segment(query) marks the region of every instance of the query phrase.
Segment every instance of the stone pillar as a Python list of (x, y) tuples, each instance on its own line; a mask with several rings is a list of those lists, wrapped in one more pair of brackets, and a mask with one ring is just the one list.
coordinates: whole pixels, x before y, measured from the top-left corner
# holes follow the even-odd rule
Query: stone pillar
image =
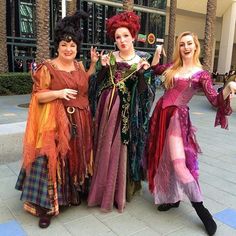
[(214, 67), (214, 62), (215, 54), (216, 42), (216, 41), (215, 38), (213, 43), (212, 50), (212, 58), (211, 71), (213, 71)]
[(219, 55), (218, 66), (217, 71), (221, 74), (225, 74), (223, 73), (229, 72), (231, 64), (232, 58), (233, 47), (235, 30), (236, 20), (236, 0), (232, 0), (232, 4), (224, 14), (223, 17), (222, 27), (221, 38)]

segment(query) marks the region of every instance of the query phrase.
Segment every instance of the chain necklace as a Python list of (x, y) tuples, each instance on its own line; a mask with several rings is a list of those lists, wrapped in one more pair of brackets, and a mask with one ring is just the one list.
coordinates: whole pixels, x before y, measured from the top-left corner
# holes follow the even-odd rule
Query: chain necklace
[(120, 58), (124, 61), (132, 61), (136, 56), (136, 52), (133, 57), (129, 59), (126, 59), (120, 55), (120, 50), (118, 54)]

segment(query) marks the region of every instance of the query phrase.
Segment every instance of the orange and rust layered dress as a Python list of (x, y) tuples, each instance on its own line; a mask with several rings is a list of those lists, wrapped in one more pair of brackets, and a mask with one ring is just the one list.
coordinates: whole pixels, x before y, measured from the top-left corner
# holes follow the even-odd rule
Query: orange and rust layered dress
[[(93, 163), (92, 122), (88, 98), (88, 88), (89, 78), (81, 62), (74, 61), (75, 65), (75, 70), (70, 72), (63, 71), (56, 67), (50, 59), (41, 63), (32, 75), (34, 83), (33, 88), (23, 146), (23, 164), (15, 188), (22, 191), (21, 198), (24, 202), (24, 209), (29, 212), (35, 215), (39, 215), (40, 208), (47, 209), (47, 214), (54, 215), (59, 214), (59, 206), (76, 205), (80, 204), (82, 196), (86, 196), (88, 189), (89, 180), (92, 174)], [(79, 91), (75, 99), (68, 101), (64, 99), (57, 99), (51, 102), (45, 103), (39, 103), (36, 94), (52, 90), (60, 90), (65, 88), (69, 88)]]

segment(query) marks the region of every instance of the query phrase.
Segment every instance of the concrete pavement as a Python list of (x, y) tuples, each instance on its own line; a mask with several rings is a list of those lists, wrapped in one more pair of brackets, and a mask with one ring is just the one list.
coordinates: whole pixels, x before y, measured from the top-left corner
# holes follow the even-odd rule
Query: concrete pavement
[(20, 107), (19, 105), (25, 104), (29, 103), (30, 95), (16, 95), (14, 96), (0, 96), (0, 164), (18, 160), (21, 155), (23, 134), (25, 129), (26, 121), (28, 112), (28, 108)]
[[(20, 147), (21, 141), (19, 141), (17, 159), (11, 160), (11, 154), (7, 153), (0, 157), (4, 160), (0, 166), (0, 236), (2, 236), (1, 226), (12, 220), (17, 222), (23, 233), (30, 236), (41, 235), (45, 236), (50, 235), (71, 236), (69, 235), (90, 236), (127, 236), (158, 236), (162, 235), (175, 236), (197, 236), (206, 235), (202, 224), (188, 201), (182, 202), (178, 209), (173, 209), (167, 212), (158, 212), (145, 183), (143, 183), (143, 189), (126, 207), (124, 213), (120, 214), (115, 209), (110, 213), (101, 213), (98, 208), (88, 208), (84, 202), (79, 207), (71, 207), (66, 209), (58, 216), (52, 219), (50, 227), (46, 229), (40, 229), (38, 226), (38, 218), (32, 216), (24, 211), (20, 199), (20, 192), (16, 191), (14, 187), (20, 167)], [(228, 209), (232, 209), (236, 213), (236, 112), (229, 118), (229, 130), (225, 130), (213, 127), (215, 115), (215, 110), (212, 109), (204, 96), (195, 96), (190, 105), (190, 114), (192, 119), (192, 123), (198, 128), (197, 137), (203, 153), (199, 158), (200, 162), (200, 183), (204, 197), (204, 203), (215, 217)], [(16, 96), (14, 99), (12, 97), (0, 97), (0, 103), (1, 107), (0, 116), (1, 123), (0, 128), (0, 135), (12, 135), (16, 129), (22, 131), (25, 125), (25, 119), (27, 115), (27, 109), (21, 108), (21, 113), (16, 106), (19, 102), (24, 103), (28, 101), (29, 96), (21, 97)], [(236, 222), (232, 227), (216, 219), (218, 226), (216, 236), (231, 236), (236, 235)], [(9, 140), (9, 136), (5, 136), (4, 140), (11, 144), (12, 148), (15, 146), (15, 141)], [(9, 104), (2, 109), (2, 98), (5, 105), (9, 98)], [(2, 115), (11, 113), (17, 115), (6, 116)], [(231, 216), (231, 221), (236, 220), (236, 214), (234, 219)], [(2, 141), (0, 138), (0, 145), (2, 146)], [(16, 117), (15, 121), (12, 117)]]

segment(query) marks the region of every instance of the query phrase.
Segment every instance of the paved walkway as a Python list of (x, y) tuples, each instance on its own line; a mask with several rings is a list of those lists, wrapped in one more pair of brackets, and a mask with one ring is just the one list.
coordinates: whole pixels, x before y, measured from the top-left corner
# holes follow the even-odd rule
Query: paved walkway
[[(148, 192), (146, 183), (143, 183), (143, 189), (126, 207), (124, 213), (120, 214), (115, 209), (110, 213), (101, 213), (98, 208), (87, 208), (86, 203), (76, 207), (71, 207), (66, 209), (58, 216), (52, 219), (50, 227), (46, 229), (40, 229), (38, 226), (38, 219), (23, 211), (20, 199), (20, 192), (16, 191), (14, 187), (19, 171), (20, 165), (19, 161), (13, 161), (0, 165), (0, 236), (11, 235), (17, 236), (24, 235), (34, 236), (39, 235), (45, 236), (50, 235), (71, 236), (69, 235), (90, 236), (127, 236), (157, 236), (161, 235), (176, 236), (197, 236), (206, 235), (202, 224), (188, 201), (183, 202), (178, 209), (173, 209), (168, 212), (158, 212), (153, 202), (153, 198)], [(203, 153), (200, 157), (200, 184), (203, 192), (205, 204), (214, 215), (218, 225), (218, 229), (216, 236), (236, 236), (236, 122), (236, 112), (229, 119), (230, 126), (228, 131), (213, 127), (215, 112), (210, 106), (205, 97), (201, 96), (196, 96), (190, 104), (192, 121), (198, 128), (198, 140), (201, 146)], [(12, 126), (23, 124), (22, 128), (24, 127), (27, 109), (16, 107), (16, 104), (27, 102), (29, 96), (15, 96), (13, 97), (0, 97), (0, 103), (1, 109), (0, 114), (1, 126), (1, 132), (9, 133)], [(225, 219), (224, 223), (219, 218), (221, 217)], [(14, 142), (10, 145), (14, 146)]]
[(0, 124), (7, 124), (11, 123), (22, 122), (26, 120), (27, 116), (27, 108), (20, 107), (19, 105), (28, 103), (30, 98), (30, 95), (16, 95), (14, 96), (0, 96), (0, 108), (1, 106), (0, 115)]

